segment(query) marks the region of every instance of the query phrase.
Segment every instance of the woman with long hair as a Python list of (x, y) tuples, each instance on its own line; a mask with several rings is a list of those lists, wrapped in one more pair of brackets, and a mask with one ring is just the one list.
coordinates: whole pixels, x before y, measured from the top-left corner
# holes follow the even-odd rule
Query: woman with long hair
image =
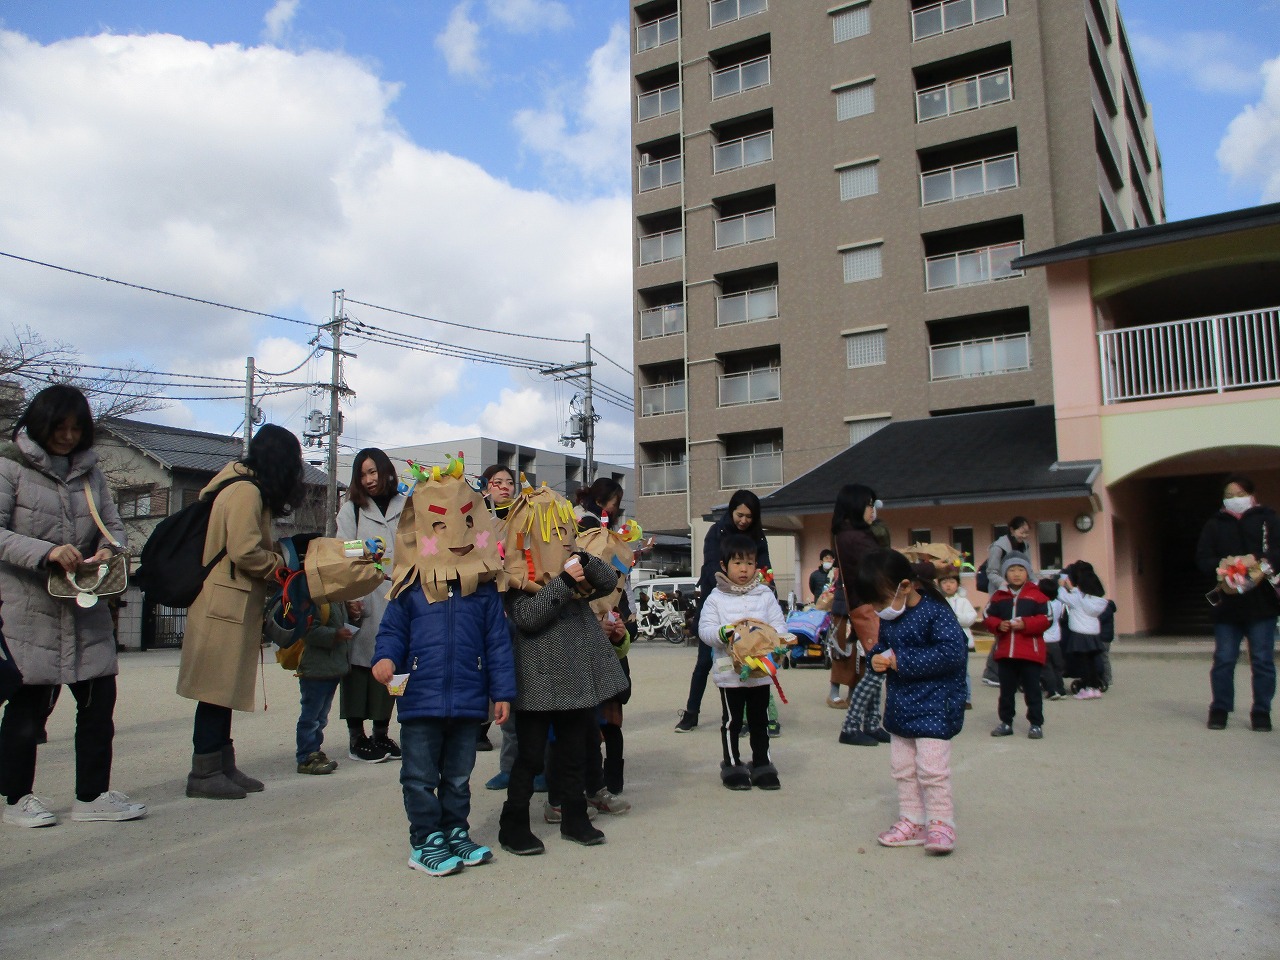
[[(349, 646), (350, 672), (343, 678), (340, 688), (340, 715), (347, 723), (349, 734), (349, 758), (368, 763), (378, 763), (401, 757), (401, 748), (388, 732), (394, 704), (386, 687), (373, 679), (371, 667), (376, 636), (388, 603), (385, 587), (379, 587), (360, 601), (362, 609), (358, 629)], [(385, 567), (390, 570), (393, 562), (396, 530), (407, 498), (398, 492), (399, 481), (391, 460), (382, 449), (366, 447), (355, 455), (345, 502), (337, 513), (336, 536), (344, 540), (381, 538), (385, 546)], [(365, 721), (372, 723), (372, 736), (366, 733)]]
[[(53, 385), (37, 393), (15, 424), (11, 442), (0, 445), (0, 594), (3, 598), (6, 638), (24, 681), (7, 704), (0, 728), (0, 769), (5, 797), (3, 823), (27, 827), (54, 826), (57, 817), (33, 791), (39, 738), (59, 686), (69, 685), (77, 705), (75, 742), (76, 782), (71, 818), (78, 821), (120, 821), (144, 817), (147, 807), (110, 788), (118, 664), (111, 614), (105, 601), (85, 608), (73, 601), (53, 598), (46, 589), (50, 570), (75, 571), (81, 562), (102, 563), (123, 546), (126, 535), (94, 448), (94, 422), (84, 393), (69, 385)], [(101, 531), (89, 503), (90, 495), (106, 529)]]
[(193, 758), (186, 789), (187, 797), (240, 799), (264, 789), (263, 783), (238, 770), (231, 735), (232, 710), (255, 710), (255, 685), (263, 636), (263, 612), (273, 574), (285, 561), (275, 548), (271, 519), (288, 515), (304, 501), (302, 450), (296, 436), (281, 426), (266, 423), (250, 441), (248, 455), (225, 466), (201, 492), (201, 496), (214, 498), (203, 552), (206, 565), (216, 561), (188, 614), (176, 692), (197, 702), (193, 731)]

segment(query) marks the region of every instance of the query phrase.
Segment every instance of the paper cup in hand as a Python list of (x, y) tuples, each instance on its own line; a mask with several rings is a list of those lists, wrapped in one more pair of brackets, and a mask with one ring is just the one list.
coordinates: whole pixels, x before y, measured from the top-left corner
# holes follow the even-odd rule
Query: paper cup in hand
[(387, 686), (389, 693), (394, 697), (401, 696), (405, 691), (410, 674), (406, 673), (402, 674), (394, 674)]

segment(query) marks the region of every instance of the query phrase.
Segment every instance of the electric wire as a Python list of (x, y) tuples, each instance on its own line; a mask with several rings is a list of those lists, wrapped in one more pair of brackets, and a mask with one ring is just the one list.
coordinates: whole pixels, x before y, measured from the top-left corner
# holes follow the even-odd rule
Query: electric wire
[(581, 343), (582, 341), (564, 338), (551, 337), (543, 335), (524, 334), (444, 320), (356, 300), (345, 298), (344, 302), (403, 316), (458, 328), (499, 335), (552, 342), (567, 343)]

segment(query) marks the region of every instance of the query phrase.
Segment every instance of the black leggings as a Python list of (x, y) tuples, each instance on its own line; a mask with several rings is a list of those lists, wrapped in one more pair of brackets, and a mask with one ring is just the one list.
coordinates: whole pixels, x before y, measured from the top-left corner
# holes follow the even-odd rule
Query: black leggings
[[(114, 727), (113, 716), (116, 699), (116, 677), (112, 675), (77, 682), (69, 685), (77, 704), (76, 725), (74, 739), (76, 759), (76, 799), (88, 803), (110, 789)], [(13, 804), (33, 791), (36, 765), (38, 736), (44, 728), (58, 685), (22, 685), (7, 705), (0, 726), (0, 770), (6, 802)]]
[(201, 755), (217, 752), (231, 743), (232, 708), (200, 701), (197, 705), (194, 719), (193, 740), (194, 754)]

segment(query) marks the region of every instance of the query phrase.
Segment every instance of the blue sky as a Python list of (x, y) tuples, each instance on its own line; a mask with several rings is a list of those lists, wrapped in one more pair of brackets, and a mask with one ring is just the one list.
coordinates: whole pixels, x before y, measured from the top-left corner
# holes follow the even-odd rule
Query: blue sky
[[(629, 99), (627, 5), (619, 0), (272, 0), (181, 3), (164, 0), (109, 0), (80, 4), (8, 0), (0, 10), (0, 179), (9, 195), (0, 209), (0, 251), (315, 323), (327, 317), (334, 287), (355, 299), (482, 327), (579, 339), (589, 330), (596, 346), (630, 366)], [(1121, 6), (1162, 147), (1169, 218), (1179, 219), (1280, 200), (1280, 0), (1238, 0), (1211, 5), (1187, 0), (1122, 0)], [(307, 329), (142, 294), (0, 259), (0, 309), (104, 364), (131, 358), (160, 369), (242, 376), (247, 353), (267, 370), (287, 370), (307, 355)], [(348, 443), (400, 443), (482, 433), (555, 446), (571, 392), (532, 375), (363, 344), (347, 375), (359, 395), (348, 413)], [(359, 320), (555, 363), (577, 361), (581, 346), (470, 334), (360, 308)], [(154, 417), (206, 429), (231, 429), (240, 415), (234, 403), (185, 402)], [(630, 414), (605, 406), (598, 452), (631, 462)], [(267, 403), (268, 416), (294, 427), (316, 398), (290, 393)], [(606, 363), (599, 373), (610, 386), (630, 394), (628, 376)], [(301, 374), (322, 379), (323, 363), (313, 359)]]

